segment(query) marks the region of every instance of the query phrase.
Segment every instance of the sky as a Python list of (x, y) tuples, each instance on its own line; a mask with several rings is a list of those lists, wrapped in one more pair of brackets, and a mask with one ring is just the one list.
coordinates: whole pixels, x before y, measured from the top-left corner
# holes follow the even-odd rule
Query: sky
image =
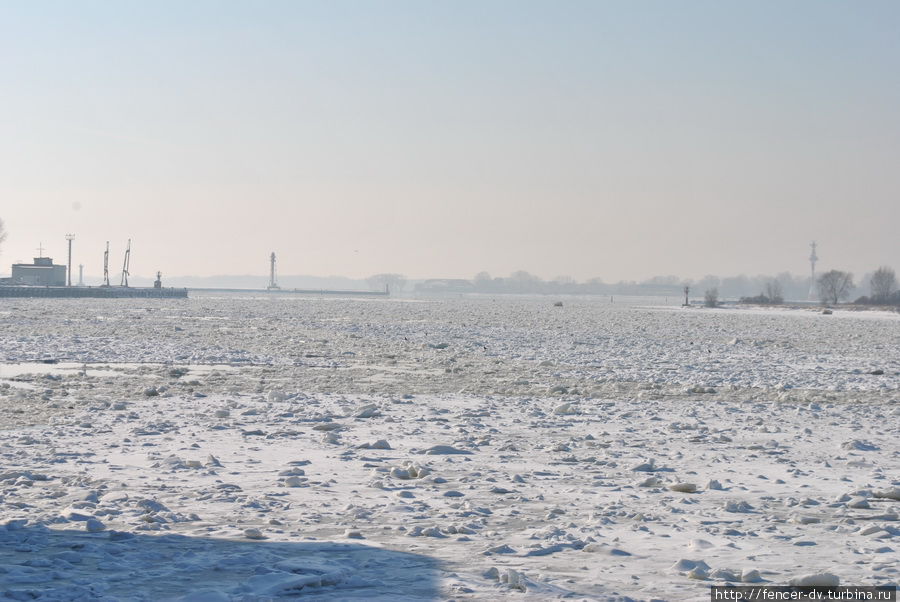
[(269, 253), (276, 252), (281, 274), (366, 276), (389, 271), (412, 277), (470, 277), (483, 270), (499, 277), (522, 269), (546, 278), (637, 280), (659, 275), (808, 273), (809, 241), (818, 241), (819, 269), (842, 269), (861, 274), (886, 264), (900, 270), (900, 3), (891, 1), (661, 1), (397, 0), (345, 1), (2, 0), (0, 6), (0, 211), (9, 237), (0, 248), (0, 274), (14, 261), (30, 261), (39, 248), (64, 264), (67, 233), (74, 233), (73, 262), (98, 275), (107, 240), (116, 266), (130, 237), (133, 275), (267, 274)]

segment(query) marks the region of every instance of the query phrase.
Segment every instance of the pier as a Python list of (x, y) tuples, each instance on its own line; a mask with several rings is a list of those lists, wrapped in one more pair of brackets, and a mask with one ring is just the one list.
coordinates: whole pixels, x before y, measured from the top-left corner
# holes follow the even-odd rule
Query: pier
[(0, 289), (0, 298), (188, 298), (188, 289), (184, 288), (118, 287), (105, 287), (34, 286), (2, 285)]

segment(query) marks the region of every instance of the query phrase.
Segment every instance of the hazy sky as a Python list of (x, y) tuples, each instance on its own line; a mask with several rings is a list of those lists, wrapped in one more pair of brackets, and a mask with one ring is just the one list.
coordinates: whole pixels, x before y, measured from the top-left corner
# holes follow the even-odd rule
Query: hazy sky
[(0, 213), (10, 235), (0, 251), (0, 274), (15, 260), (30, 261), (40, 242), (59, 263), (65, 262), (65, 233), (75, 232), (75, 259), (89, 275), (102, 273), (102, 248), (109, 239), (117, 267), (127, 238), (133, 238), (132, 274), (266, 274), (268, 253), (278, 253), (281, 273), (362, 277), (389, 270), (413, 277), (470, 277), (482, 269), (501, 276), (522, 268), (544, 277), (639, 279), (658, 274), (806, 273), (809, 240), (819, 240), (820, 266), (862, 273), (885, 263), (900, 270), (900, 1), (848, 1), (460, 1), (88, 1), (0, 1)]

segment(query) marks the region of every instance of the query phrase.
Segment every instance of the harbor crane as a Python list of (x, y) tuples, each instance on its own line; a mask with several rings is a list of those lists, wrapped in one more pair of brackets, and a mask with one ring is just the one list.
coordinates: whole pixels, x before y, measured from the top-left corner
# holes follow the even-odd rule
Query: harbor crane
[(104, 253), (104, 277), (103, 286), (108, 287), (110, 286), (108, 265), (109, 263), (109, 240), (106, 243), (106, 249)]
[(129, 264), (130, 260), (130, 253), (131, 239), (128, 239), (126, 250), (125, 252), (123, 266), (121, 282), (121, 286), (128, 287)]

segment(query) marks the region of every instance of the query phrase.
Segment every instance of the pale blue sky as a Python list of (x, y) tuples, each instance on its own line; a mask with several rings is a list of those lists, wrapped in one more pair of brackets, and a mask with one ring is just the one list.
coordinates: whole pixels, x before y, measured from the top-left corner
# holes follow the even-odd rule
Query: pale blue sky
[(67, 231), (76, 233), (76, 258), (90, 274), (100, 273), (105, 240), (118, 256), (127, 238), (134, 239), (133, 273), (149, 275), (159, 269), (171, 275), (266, 272), (267, 253), (277, 251), (282, 273), (361, 276), (387, 271), (423, 276), (469, 277), (483, 269), (500, 276), (522, 268), (546, 277), (638, 279), (658, 274), (806, 273), (809, 240), (819, 240), (821, 267), (865, 272), (885, 263), (900, 269), (900, 2), (535, 2), (513, 1), (379, 2), (71, 1), (0, 1), (0, 214), (10, 234), (0, 253), (0, 274), (15, 260), (29, 260), (40, 242), (62, 262)]

